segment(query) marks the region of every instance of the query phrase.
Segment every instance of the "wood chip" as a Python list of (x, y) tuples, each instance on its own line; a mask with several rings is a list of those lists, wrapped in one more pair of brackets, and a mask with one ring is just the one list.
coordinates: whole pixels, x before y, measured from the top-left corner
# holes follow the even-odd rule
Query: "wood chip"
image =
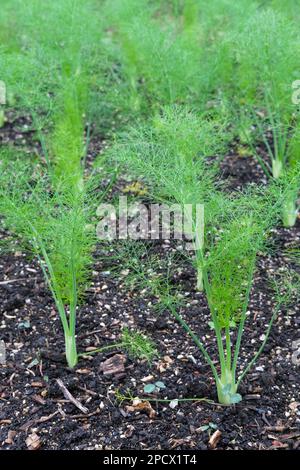
[(33, 381), (35, 382), (31, 382), (31, 386), (35, 388), (42, 388), (46, 385), (44, 384), (43, 383), (38, 381), (37, 381)]
[(171, 449), (173, 449), (179, 446), (185, 445), (185, 446), (187, 445), (192, 448), (195, 447), (195, 442), (193, 441), (191, 436), (187, 436), (186, 438), (176, 439), (174, 438), (170, 439)]
[(16, 436), (17, 432), (12, 430), (9, 430), (8, 433), (7, 437), (5, 441), (6, 444), (11, 445), (14, 443), (14, 437)]
[(220, 440), (222, 434), (220, 430), (216, 430), (210, 438), (208, 443), (210, 448), (213, 449), (215, 449), (216, 448), (218, 443)]
[(281, 448), (281, 449), (290, 447), (288, 445), (288, 444), (283, 443), (277, 440), (274, 440), (272, 443), (272, 447)]
[(150, 376), (147, 376), (141, 379), (142, 382), (145, 383), (150, 382), (154, 380), (154, 376), (152, 375), (148, 375)]
[(32, 278), (27, 278), (13, 279), (4, 281), (0, 281), (0, 285), (7, 285), (12, 283), (25, 282), (33, 281), (39, 279), (35, 277)]
[(31, 450), (38, 450), (41, 446), (41, 441), (39, 437), (36, 433), (32, 433), (27, 437), (25, 442), (28, 449)]
[(284, 432), (287, 428), (288, 430), (288, 427), (284, 425), (279, 425), (275, 426), (269, 426), (265, 427), (265, 431), (272, 432)]
[(86, 368), (80, 368), (82, 369), (78, 369), (77, 368), (76, 373), (82, 375), (87, 375), (91, 373), (91, 370)]
[(261, 396), (260, 394), (248, 394), (244, 396), (244, 399), (247, 400), (260, 400)]
[(291, 402), (289, 405), (289, 409), (293, 411), (291, 412), (296, 412), (298, 408), (299, 406), (300, 408), (300, 402)]
[(45, 405), (46, 403), (46, 401), (39, 395), (33, 395), (32, 398), (34, 401), (42, 405)]
[(126, 356), (121, 354), (116, 354), (103, 362), (102, 362), (100, 366), (100, 371), (106, 376), (115, 375), (119, 376), (124, 374), (125, 370)]
[(86, 414), (69, 415), (68, 416), (69, 418), (76, 419), (86, 419), (92, 416), (98, 415), (97, 414), (101, 413), (101, 409), (97, 408), (97, 410), (93, 412)]

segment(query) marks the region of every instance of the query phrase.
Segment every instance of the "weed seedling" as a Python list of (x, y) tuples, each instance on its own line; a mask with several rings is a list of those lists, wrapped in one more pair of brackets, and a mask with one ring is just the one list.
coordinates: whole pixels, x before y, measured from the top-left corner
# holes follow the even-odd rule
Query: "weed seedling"
[(150, 383), (144, 386), (144, 393), (148, 394), (157, 393), (161, 391), (162, 390), (166, 389), (166, 387), (164, 383), (160, 381), (158, 381), (154, 383)]

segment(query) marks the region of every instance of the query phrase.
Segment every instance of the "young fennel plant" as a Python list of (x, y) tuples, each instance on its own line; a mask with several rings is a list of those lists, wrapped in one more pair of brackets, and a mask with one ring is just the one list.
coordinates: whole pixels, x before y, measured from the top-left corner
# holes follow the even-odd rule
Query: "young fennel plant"
[(55, 192), (51, 194), (49, 183), (46, 178), (42, 178), (38, 170), (35, 177), (32, 177), (32, 166), (24, 168), (24, 162), (10, 162), (6, 164), (2, 163), (2, 169), (6, 171), (1, 173), (0, 212), (4, 219), (5, 225), (18, 239), (22, 240), (28, 250), (32, 251), (39, 261), (44, 275), (53, 297), (63, 328), (65, 339), (65, 352), (68, 365), (72, 368), (77, 364), (78, 358), (76, 346), (76, 318), (78, 308), (83, 298), (88, 283), (92, 261), (92, 253), (95, 240), (95, 232), (90, 224), (93, 205), (91, 201), (92, 194), (86, 189), (79, 192), (75, 195), (73, 191), (61, 193)]
[(183, 27), (179, 20), (169, 21), (168, 15), (156, 5), (148, 0), (129, 0), (125, 1), (118, 0), (113, 3), (106, 2), (104, 11), (106, 15), (107, 24), (111, 25), (112, 33), (109, 37), (110, 41), (110, 50), (115, 54), (119, 74), (111, 75), (113, 90), (115, 90), (114, 82), (121, 79), (123, 96), (118, 97), (119, 101), (118, 108), (134, 117), (149, 114), (149, 107), (154, 112), (162, 106), (179, 103), (192, 104), (198, 102), (202, 110), (205, 105), (207, 73), (205, 67), (201, 67), (201, 60), (203, 53), (201, 46), (201, 35), (193, 32), (194, 27), (191, 17), (193, 11), (192, 2), (189, 8), (187, 6)]
[[(183, 328), (191, 337), (201, 352), (212, 371), (216, 386), (218, 399), (221, 404), (229, 405), (239, 402), (242, 398), (239, 392), (239, 387), (248, 372), (261, 354), (267, 341), (272, 326), (285, 299), (281, 297), (276, 299), (276, 303), (263, 340), (257, 351), (242, 371), (238, 374), (238, 363), (241, 351), (242, 338), (248, 314), (248, 307), (256, 265), (257, 252), (264, 247), (267, 231), (276, 220), (278, 213), (272, 209), (274, 205), (271, 198), (269, 202), (261, 196), (256, 196), (252, 192), (236, 198), (233, 206), (229, 206), (229, 210), (225, 212), (223, 220), (219, 220), (217, 229), (211, 240), (207, 255), (203, 261), (203, 283), (215, 335), (219, 362), (216, 366), (215, 358), (208, 350), (199, 337), (192, 329), (176, 307), (176, 294), (172, 293), (168, 282), (164, 278), (160, 278), (160, 282), (155, 284), (155, 295), (159, 298), (163, 308), (171, 313)], [(237, 327), (237, 333), (233, 337), (233, 331)]]
[[(273, 107), (269, 103), (267, 99), (268, 105), (266, 108), (268, 117), (263, 120), (255, 115), (254, 120), (259, 136), (263, 142), (267, 153), (269, 157), (269, 161), (265, 161), (256, 149), (256, 145), (252, 143), (252, 136), (248, 136), (245, 129), (244, 134), (249, 145), (261, 166), (264, 172), (269, 179), (274, 188), (290, 188), (285, 192), (285, 196), (282, 202), (282, 222), (285, 227), (291, 227), (295, 225), (297, 219), (298, 213), (297, 201), (300, 188), (300, 159), (299, 155), (300, 145), (300, 129), (297, 117), (295, 117), (289, 122), (282, 117), (279, 110), (273, 111)], [(278, 191), (279, 196), (281, 191)]]
[[(241, 130), (242, 138), (249, 146), (268, 178), (277, 180), (288, 181), (291, 169), (299, 162), (299, 123), (297, 107), (292, 102), (292, 84), (297, 77), (299, 62), (297, 55), (286, 52), (296, 50), (299, 46), (299, 35), (294, 25), (284, 14), (267, 7), (259, 10), (248, 18), (238, 32), (235, 31), (227, 35), (232, 64), (235, 80), (224, 91), (226, 95), (231, 97), (232, 101), (238, 109), (239, 118), (235, 121), (241, 126), (241, 119), (246, 126)], [(297, 191), (289, 191), (282, 207), (282, 218), (285, 226), (290, 227), (295, 224), (297, 216)], [(258, 136), (268, 156), (268, 161), (262, 157), (254, 143)]]
[[(196, 251), (197, 277), (197, 285), (199, 290), (203, 290), (202, 269), (202, 260), (205, 242), (205, 234), (206, 228), (211, 226), (216, 212), (220, 207), (221, 193), (217, 190), (214, 180), (216, 165), (208, 163), (205, 158), (221, 150), (225, 145), (224, 127), (217, 121), (209, 120), (203, 115), (198, 116), (184, 107), (176, 106), (164, 107), (162, 114), (156, 114), (150, 124), (143, 124), (133, 129), (108, 152), (111, 156), (129, 168), (131, 172), (145, 179), (151, 183), (152, 193), (153, 198), (161, 203), (176, 204), (183, 208), (188, 204), (194, 206), (204, 204), (210, 207), (206, 212), (206, 218), (203, 214), (197, 235), (198, 247)], [(193, 228), (195, 214), (192, 214), (192, 219), (189, 223)]]

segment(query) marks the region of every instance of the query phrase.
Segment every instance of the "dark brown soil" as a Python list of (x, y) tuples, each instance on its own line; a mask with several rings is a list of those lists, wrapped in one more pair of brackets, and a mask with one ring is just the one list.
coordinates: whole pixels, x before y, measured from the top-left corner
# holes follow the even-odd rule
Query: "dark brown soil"
[[(7, 351), (7, 364), (0, 366), (0, 448), (7, 450), (29, 448), (28, 437), (36, 434), (40, 449), (209, 449), (209, 437), (217, 429), (222, 432), (217, 449), (298, 449), (300, 444), (300, 424), (299, 367), (292, 362), (293, 342), (299, 339), (299, 308), (296, 301), (279, 314), (264, 352), (247, 377), (240, 390), (244, 400), (236, 406), (226, 407), (211, 403), (216, 401), (215, 388), (210, 370), (196, 346), (167, 311), (158, 315), (153, 307), (156, 301), (145, 292), (128, 288), (123, 277), (114, 275), (111, 253), (99, 247), (95, 257), (93, 281), (84, 304), (78, 313), (77, 330), (78, 349), (82, 352), (91, 347), (98, 347), (118, 341), (122, 328), (126, 326), (143, 332), (156, 343), (160, 356), (150, 365), (145, 361), (130, 358), (118, 349), (81, 359), (74, 371), (67, 369), (63, 353), (64, 344), (62, 330), (52, 298), (46, 287), (39, 265), (23, 253), (2, 254), (0, 258), (0, 339), (5, 342)], [(269, 279), (271, 274), (288, 265), (284, 252), (286, 248), (300, 242), (300, 221), (292, 230), (278, 228), (272, 236), (277, 250), (260, 257), (249, 308), (250, 313), (244, 335), (239, 366), (243, 367), (249, 360), (261, 342), (270, 318), (274, 301)], [(209, 352), (213, 355), (215, 350), (214, 336), (208, 325), (209, 313), (204, 297), (194, 290), (195, 280), (194, 269), (184, 261), (179, 269), (175, 267), (173, 281), (184, 297), (184, 305), (181, 309), (182, 315), (208, 347)], [(262, 176), (256, 164), (251, 159), (231, 156), (224, 160), (222, 167), (223, 176), (240, 185), (246, 184), (249, 173)], [(101, 364), (118, 352), (126, 357), (125, 372), (108, 377), (103, 374)], [(88, 409), (86, 416), (64, 396), (55, 379), (61, 379), (71, 394)], [(173, 243), (157, 242), (150, 248), (163, 259), (168, 253), (181, 250)], [(144, 396), (144, 384), (161, 380), (167, 387), (155, 396)], [(115, 393), (140, 398), (147, 404), (141, 410), (129, 400), (119, 401)], [(159, 402), (153, 399), (180, 399), (194, 397), (208, 399), (201, 401), (179, 402), (173, 409), (168, 402)], [(202, 431), (201, 427), (212, 422), (211, 430)]]

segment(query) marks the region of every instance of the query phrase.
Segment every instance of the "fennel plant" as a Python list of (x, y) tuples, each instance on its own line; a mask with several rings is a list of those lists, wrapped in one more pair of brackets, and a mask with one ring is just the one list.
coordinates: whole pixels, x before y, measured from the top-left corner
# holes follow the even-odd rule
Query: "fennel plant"
[(26, 249), (32, 251), (39, 261), (45, 278), (50, 289), (62, 324), (65, 338), (65, 352), (68, 365), (72, 368), (77, 364), (78, 358), (76, 346), (76, 321), (77, 311), (84, 294), (89, 278), (92, 261), (92, 253), (95, 240), (95, 232), (90, 224), (94, 207), (92, 203), (92, 193), (86, 188), (76, 193), (74, 191), (52, 192), (47, 177), (43, 177), (38, 166), (33, 169), (31, 165), (27, 166), (24, 161), (2, 161), (1, 169), (0, 212), (4, 219), (5, 226), (25, 245)]
[(160, 276), (154, 283), (152, 279), (147, 284), (161, 304), (161, 310), (170, 312), (192, 339), (203, 355), (213, 374), (219, 402), (225, 405), (231, 405), (243, 400), (238, 390), (241, 383), (262, 352), (267, 341), (273, 324), (282, 305), (285, 301), (284, 297), (277, 296), (273, 312), (266, 330), (265, 337), (251, 360), (239, 371), (239, 360), (241, 353), (242, 340), (246, 322), (249, 315), (249, 303), (257, 261), (257, 253), (264, 248), (268, 229), (277, 221), (278, 211), (273, 199), (251, 191), (244, 195), (236, 196), (227, 207), (223, 206), (223, 218), (218, 219), (218, 225), (211, 237), (208, 252), (203, 261), (203, 284), (215, 336), (218, 359), (217, 364), (214, 355), (210, 353), (200, 338), (193, 330), (180, 312), (180, 306), (176, 292), (171, 288), (168, 279), (169, 275)]
[[(290, 173), (295, 171), (299, 161), (299, 120), (297, 107), (292, 101), (292, 84), (297, 76), (297, 72), (299, 68), (299, 60), (296, 54), (287, 54), (287, 50), (298, 50), (300, 38), (294, 23), (289, 20), (283, 12), (277, 11), (267, 6), (253, 13), (243, 24), (240, 31), (229, 33), (225, 42), (229, 45), (228, 60), (235, 78), (230, 84), (223, 87), (225, 95), (229, 98), (238, 110), (238, 118), (236, 122), (239, 127), (244, 124), (241, 134), (242, 140), (248, 144), (266, 175), (270, 179), (281, 180), (283, 184), (288, 184)], [(289, 192), (282, 206), (282, 219), (285, 226), (290, 227), (295, 224), (297, 217), (297, 205), (298, 189)], [(257, 146), (257, 140), (263, 144), (263, 149), (267, 156), (267, 160)]]
[(299, 122), (296, 117), (290, 122), (284, 121), (279, 110), (274, 111), (268, 99), (267, 102), (267, 118), (260, 122), (259, 118), (255, 117), (258, 134), (263, 142), (269, 158), (269, 162), (263, 159), (252, 142), (250, 136), (245, 137), (248, 143), (266, 175), (274, 186), (276, 186), (276, 182), (283, 187), (289, 187), (282, 202), (282, 222), (285, 227), (291, 227), (295, 225), (298, 215), (298, 210), (297, 203), (300, 187), (300, 131)]
[[(202, 261), (205, 248), (205, 229), (212, 226), (216, 211), (220, 209), (221, 193), (217, 190), (214, 180), (216, 172), (216, 165), (208, 163), (205, 158), (214, 154), (224, 148), (226, 142), (224, 127), (220, 122), (206, 119), (204, 115), (199, 116), (184, 107), (176, 106), (164, 107), (162, 114), (156, 114), (150, 124), (142, 124), (138, 127), (132, 129), (109, 150), (108, 154), (129, 168), (131, 172), (145, 179), (151, 183), (151, 196), (160, 203), (177, 203), (183, 208), (187, 203), (194, 206), (206, 203), (211, 208), (204, 213), (197, 235), (199, 243), (196, 252), (197, 278), (197, 286), (198, 290), (203, 290), (202, 267)], [(191, 224), (192, 228), (195, 221), (193, 213)]]

